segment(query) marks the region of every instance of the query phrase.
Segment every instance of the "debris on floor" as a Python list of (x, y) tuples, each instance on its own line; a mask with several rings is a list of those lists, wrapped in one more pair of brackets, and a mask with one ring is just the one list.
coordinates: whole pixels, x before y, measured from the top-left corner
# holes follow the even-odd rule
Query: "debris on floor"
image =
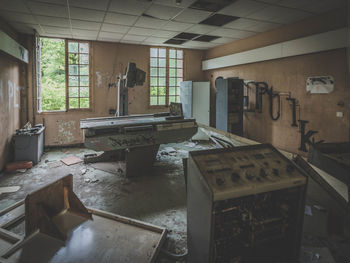
[(301, 251), (300, 260), (301, 263), (335, 263), (335, 261), (330, 251), (327, 247), (303, 247)]
[(60, 161), (55, 161), (57, 162), (52, 162), (50, 163), (49, 161), (48, 166), (50, 169), (56, 168), (62, 166), (62, 162)]
[(122, 174), (125, 168), (125, 164), (122, 162), (99, 162), (95, 163), (92, 163), (91, 166), (92, 167), (99, 170), (114, 174)]
[(18, 191), (20, 188), (20, 186), (9, 186), (5, 187), (0, 187), (0, 195), (4, 193), (12, 193)]
[(22, 169), (29, 169), (33, 167), (33, 162), (31, 161), (19, 161), (15, 162), (9, 163), (6, 165), (6, 172), (10, 172)]
[(83, 162), (83, 160), (75, 156), (72, 156), (68, 157), (61, 159), (61, 163), (62, 162), (67, 165), (69, 166), (72, 165), (82, 162)]

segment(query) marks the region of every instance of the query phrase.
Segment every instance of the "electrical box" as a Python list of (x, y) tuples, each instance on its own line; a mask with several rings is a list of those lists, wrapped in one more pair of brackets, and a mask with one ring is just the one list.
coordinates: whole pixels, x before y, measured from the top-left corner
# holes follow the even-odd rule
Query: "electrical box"
[(216, 127), (217, 129), (236, 134), (236, 135), (243, 136), (243, 105), (244, 83), (243, 79), (234, 78), (230, 78), (224, 79), (220, 77), (215, 80), (216, 92)]
[(193, 263), (197, 262), (206, 263), (212, 262), (243, 263), (270, 262), (268, 263), (287, 262), (293, 263), (298, 262), (305, 202), (305, 192), (307, 184), (307, 176), (297, 166), (269, 144), (237, 147), (226, 149), (218, 149), (190, 152), (189, 156), (187, 174), (187, 204), (188, 262)]

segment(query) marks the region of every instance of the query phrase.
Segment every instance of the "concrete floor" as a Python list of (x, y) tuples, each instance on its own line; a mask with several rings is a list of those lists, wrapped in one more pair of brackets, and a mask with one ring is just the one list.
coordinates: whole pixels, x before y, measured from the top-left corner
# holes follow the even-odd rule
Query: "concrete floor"
[[(20, 186), (20, 191), (1, 195), (0, 210), (24, 198), (27, 194), (52, 182), (68, 174), (73, 174), (74, 191), (80, 199), (86, 206), (114, 213), (167, 228), (168, 232), (165, 248), (174, 253), (182, 253), (186, 251), (186, 194), (183, 170), (182, 159), (188, 156), (188, 151), (215, 148), (212, 144), (201, 144), (193, 147), (193, 143), (185, 142), (176, 144), (161, 145), (155, 164), (151, 172), (147, 174), (140, 171), (140, 177), (128, 178), (124, 177), (123, 167), (117, 165), (113, 167), (117, 171), (113, 173), (94, 168), (95, 164), (88, 164), (80, 163), (68, 166), (59, 161), (64, 157), (75, 156), (81, 158), (92, 151), (82, 148), (63, 148), (46, 151), (42, 157), (41, 162), (26, 172), (19, 172), (7, 173), (0, 177), (0, 186)], [(160, 256), (157, 262), (172, 262)], [(171, 152), (171, 147), (179, 151)]]
[[(0, 198), (0, 210), (24, 198), (27, 194), (68, 174), (73, 174), (74, 186), (74, 191), (86, 206), (114, 213), (143, 221), (167, 228), (168, 232), (167, 239), (164, 248), (176, 254), (180, 254), (186, 251), (186, 192), (183, 171), (182, 158), (188, 157), (188, 151), (216, 148), (214, 144), (204, 143), (196, 145), (189, 142), (184, 143), (163, 145), (162, 144), (152, 171), (147, 174), (140, 171), (140, 177), (126, 178), (123, 171), (123, 166), (117, 164), (101, 165), (98, 170), (95, 164), (89, 164), (79, 163), (68, 167), (60, 161), (64, 157), (75, 156), (83, 158), (84, 154), (92, 152), (84, 148), (69, 148), (53, 149), (45, 152), (40, 163), (31, 169), (24, 172), (16, 172), (4, 174), (0, 177), (0, 186), (20, 186), (20, 190), (14, 193), (2, 194)], [(304, 233), (303, 244), (306, 248), (302, 250), (306, 259), (301, 262), (334, 263), (326, 257), (332, 254), (336, 263), (350, 263), (350, 242), (348, 238), (336, 236), (330, 237), (317, 237)], [(159, 255), (157, 263), (176, 262)], [(321, 255), (322, 260), (314, 260), (317, 253)], [(100, 169), (109, 170), (113, 168), (115, 172), (108, 172)], [(23, 226), (15, 231), (23, 231)], [(313, 220), (319, 219), (314, 215)], [(172, 152), (172, 148), (177, 151)]]

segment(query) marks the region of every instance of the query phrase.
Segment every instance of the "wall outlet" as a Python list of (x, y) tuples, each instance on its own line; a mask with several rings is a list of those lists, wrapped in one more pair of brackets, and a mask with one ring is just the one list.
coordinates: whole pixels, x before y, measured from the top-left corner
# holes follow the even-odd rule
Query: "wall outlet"
[(343, 112), (336, 112), (336, 117), (340, 117), (339, 118), (343, 117)]

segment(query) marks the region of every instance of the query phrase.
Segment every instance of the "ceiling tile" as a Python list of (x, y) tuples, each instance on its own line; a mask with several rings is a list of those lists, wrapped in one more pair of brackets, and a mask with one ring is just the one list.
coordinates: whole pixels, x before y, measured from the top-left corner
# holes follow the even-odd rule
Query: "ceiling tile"
[(125, 33), (132, 27), (129, 26), (121, 25), (117, 25), (113, 24), (103, 23), (101, 30), (104, 31), (108, 32)]
[(40, 0), (40, 2), (43, 2), (52, 4), (67, 5), (67, 0)]
[(224, 27), (227, 28), (244, 30), (256, 32), (263, 32), (280, 26), (281, 24), (269, 22), (260, 21), (251, 19), (243, 18), (241, 18), (237, 20), (225, 25)]
[(72, 7), (76, 7), (92, 9), (104, 11), (108, 10), (107, 9), (108, 1), (110, 0), (97, 0), (99, 1), (93, 0), (69, 0), (69, 6)]
[(122, 39), (121, 41), (120, 39), (120, 43), (131, 44), (140, 45), (142, 41), (127, 40)]
[(184, 42), (183, 46), (196, 48), (205, 49), (211, 48), (218, 45), (219, 44), (207, 42), (191, 41), (189, 41), (185, 43)]
[(264, 32), (281, 26), (281, 24), (269, 22), (261, 22), (257, 25), (253, 26), (249, 28), (250, 31), (257, 32)]
[(33, 24), (37, 24), (36, 20), (34, 19), (33, 15), (29, 14), (15, 12), (4, 10), (0, 10), (0, 17), (7, 21), (11, 21), (24, 23)]
[(320, 14), (340, 7), (342, 6), (346, 7), (346, 1), (344, 0), (307, 0), (309, 1), (301, 0), (283, 0), (278, 3), (278, 5), (294, 8), (300, 9), (311, 12)]
[(175, 0), (153, 0), (153, 3), (163, 5), (172, 6), (176, 7), (185, 8), (189, 6), (194, 2), (197, 0), (182, 0), (181, 3), (177, 4)]
[(298, 21), (310, 16), (310, 13), (293, 9), (275, 6), (271, 6), (255, 12), (246, 17), (256, 19), (263, 20), (278, 23), (284, 23), (286, 24)]
[(45, 33), (42, 35), (40, 35), (44, 37), (59, 38), (72, 38), (72, 35), (71, 34), (67, 34), (53, 33)]
[(165, 20), (156, 19), (142, 16), (141, 15), (135, 24), (135, 26), (147, 28), (154, 28), (156, 29), (161, 28), (168, 22)]
[(103, 32), (101, 31), (98, 38), (100, 39), (101, 38), (110, 39), (119, 40), (125, 35), (122, 33), (117, 33), (107, 32)]
[(154, 4), (144, 13), (155, 18), (163, 19), (168, 20), (172, 18), (179, 13), (184, 9), (175, 7), (160, 5)]
[(219, 11), (218, 13), (228, 15), (242, 17), (244, 17), (253, 12), (264, 8), (268, 6), (267, 4), (254, 1), (246, 0), (238, 0), (225, 8)]
[(84, 37), (95, 38), (96, 40), (98, 33), (98, 31), (87, 30), (77, 29), (72, 29), (72, 33), (74, 37), (79, 36)]
[(45, 33), (52, 34), (56, 33), (61, 34), (71, 34), (71, 29), (68, 27), (64, 28), (64, 27), (45, 26), (42, 26), (43, 29)]
[(140, 15), (147, 10), (147, 9), (151, 4), (151, 2), (134, 0), (112, 0), (110, 4), (109, 11), (126, 14), (135, 15)]
[(162, 38), (169, 38), (173, 37), (177, 34), (181, 32), (170, 31), (162, 30), (156, 30), (156, 33), (151, 36), (154, 36)]
[(240, 30), (232, 29), (220, 28), (216, 30), (215, 30), (210, 33), (211, 35), (215, 35), (223, 37), (234, 38), (240, 39), (243, 38), (256, 34), (255, 32), (244, 31)]
[(13, 11), (26, 13), (30, 13), (29, 9), (23, 4), (22, 0), (1, 0), (0, 3), (0, 9), (3, 10), (8, 10)]
[(212, 42), (214, 40), (221, 38), (221, 37), (209, 35), (203, 35), (199, 37), (194, 39), (194, 41), (210, 42)]
[(173, 21), (169, 21), (166, 25), (161, 28), (163, 29), (173, 31), (184, 31), (194, 25), (195, 24), (188, 23), (184, 23)]
[(96, 41), (96, 37), (92, 36), (78, 35), (73, 35), (73, 39), (80, 40), (89, 40)]
[(194, 23), (198, 23), (207, 18), (213, 13), (205, 11), (190, 9), (186, 9), (178, 15), (174, 20), (181, 22)]
[(10, 24), (13, 28), (19, 32), (27, 34), (34, 34), (34, 28), (40, 35), (44, 33), (43, 32), (41, 28), (38, 24), (31, 24), (16, 22), (10, 22)]
[(82, 20), (91, 21), (102, 22), (104, 17), (105, 12), (101, 11), (87, 9), (72, 7), (70, 9), (70, 13), (71, 19), (75, 19)]
[(219, 28), (221, 28), (216, 26), (211, 26), (207, 25), (197, 24), (186, 30), (186, 32), (196, 33), (201, 34), (206, 34), (210, 32)]
[(50, 17), (46, 16), (41, 16), (37, 15), (35, 16), (39, 24), (40, 23), (42, 25), (56, 26), (59, 27), (70, 27), (69, 19), (67, 18)]
[(68, 18), (68, 9), (66, 6), (43, 3), (28, 1), (28, 3), (27, 1), (29, 8), (33, 14), (41, 15), (46, 16), (59, 17), (63, 17)]
[(221, 37), (221, 38), (211, 41), (213, 43), (220, 44), (224, 44), (232, 42), (236, 40), (237, 40), (239, 39), (231, 38)]
[(134, 41), (139, 42), (143, 41), (148, 37), (142, 36), (140, 36), (127, 34), (127, 35), (124, 36), (122, 40), (125, 41)]
[(135, 35), (145, 36), (149, 36), (157, 33), (157, 30), (155, 29), (141, 28), (137, 27), (133, 27), (129, 30), (128, 34)]
[(113, 42), (116, 43), (120, 41), (118, 39), (114, 39), (106, 38), (99, 37), (98, 39), (97, 37), (97, 41), (109, 42)]
[(71, 20), (72, 28), (82, 29), (93, 30), (99, 30), (101, 27), (101, 23), (88, 21), (76, 20), (73, 19)]
[(133, 25), (137, 19), (137, 16), (131, 15), (120, 14), (118, 13), (107, 12), (104, 22), (115, 24), (128, 25)]
[(168, 38), (162, 38), (151, 36), (153, 37), (150, 37), (143, 41), (143, 43), (150, 44), (163, 44), (166, 40), (167, 42)]
[(172, 38), (164, 42), (164, 44), (171, 44), (180, 45), (188, 41), (189, 40), (179, 39)]

